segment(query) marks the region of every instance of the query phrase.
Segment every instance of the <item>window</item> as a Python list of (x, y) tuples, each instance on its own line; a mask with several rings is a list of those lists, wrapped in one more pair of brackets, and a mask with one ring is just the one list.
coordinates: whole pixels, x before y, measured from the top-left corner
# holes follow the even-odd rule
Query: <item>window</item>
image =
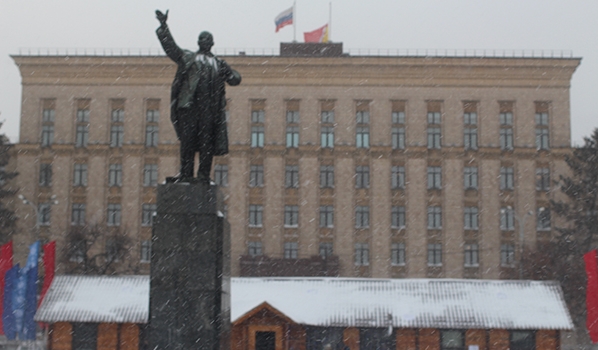
[(123, 143), (124, 133), (124, 126), (125, 104), (125, 100), (119, 99), (112, 99), (111, 102), (111, 115), (110, 138), (110, 147), (122, 147)]
[(78, 108), (76, 114), (76, 134), (75, 147), (87, 147), (88, 143), (89, 128), (90, 104), (90, 100), (78, 100), (77, 102)]
[(391, 246), (391, 265), (394, 266), (404, 266), (406, 261), (405, 243), (392, 243)]
[(536, 350), (536, 342), (535, 340), (536, 336), (534, 331), (524, 330), (511, 330), (510, 333), (510, 339), (509, 350)]
[(514, 265), (515, 259), (515, 249), (514, 244), (508, 243), (504, 243), (502, 244), (501, 245), (501, 249), (500, 253), (501, 255), (500, 259), (501, 263), (501, 266), (506, 267), (511, 267)]
[[(321, 122), (324, 123), (330, 123), (330, 124), (334, 123), (335, 115), (335, 114), (334, 110), (330, 109), (331, 110), (324, 110), (324, 103), (323, 105), (323, 109), (321, 113)], [(332, 102), (332, 109), (334, 105), (334, 102)]]
[(265, 119), (265, 111), (263, 110), (253, 110), (251, 113), (251, 122), (254, 123), (264, 123)]
[(258, 148), (263, 148), (264, 146), (264, 127), (262, 126), (252, 126), (251, 129), (251, 147)]
[(512, 150), (513, 148), (513, 129), (511, 128), (501, 128), (499, 132), (500, 140), (500, 146), (502, 150)]
[(405, 149), (405, 128), (403, 127), (392, 127), (391, 130), (391, 135), (392, 149)]
[(440, 350), (465, 350), (465, 336), (464, 331), (458, 330), (441, 330), (440, 333), (441, 341), (441, 345)]
[(436, 124), (440, 125), (441, 123), (441, 113), (439, 112), (428, 112), (427, 117), (427, 123), (430, 124)]
[(435, 148), (440, 148), (441, 145), (440, 142), (441, 137), (440, 128), (428, 128), (428, 148), (432, 149)]
[(323, 242), (319, 244), (319, 254), (321, 258), (326, 259), (332, 257), (333, 253), (333, 244), (330, 242)]
[(330, 228), (334, 226), (334, 213), (333, 206), (320, 206), (320, 216), (319, 227), (326, 228)]
[(76, 128), (76, 139), (75, 146), (78, 147), (87, 147), (88, 143), (89, 135), (89, 125), (85, 124), (87, 125), (77, 125)]
[(478, 146), (477, 141), (477, 128), (466, 128), (464, 131), (464, 148), (467, 150), (477, 150)]
[(477, 102), (472, 101), (468, 101), (463, 103), (463, 107), (464, 113), (463, 112), (464, 135), (464, 148), (467, 150), (477, 150), (478, 146), (477, 133), (478, 120), (477, 107)]
[(80, 226), (85, 225), (85, 223), (86, 205), (82, 203), (73, 203), (72, 205), (71, 220), (71, 225), (76, 226)]
[(285, 187), (288, 188), (298, 188), (299, 186), (299, 167), (300, 166), (296, 165), (285, 166)]
[(84, 261), (86, 257), (86, 253), (87, 249), (85, 240), (80, 238), (74, 238), (68, 242), (68, 253), (69, 261), (74, 262), (80, 263)]
[(256, 148), (264, 148), (264, 134), (265, 112), (265, 100), (252, 100), (251, 103), (251, 147)]
[(320, 101), (320, 105), (321, 110), (320, 114), (321, 120), (321, 148), (334, 148), (334, 128), (335, 116), (334, 107), (335, 101), (331, 100)]
[(369, 188), (370, 183), (369, 172), (369, 166), (357, 166), (356, 168), (355, 183), (355, 187), (359, 189), (360, 188)]
[(441, 229), (442, 227), (442, 211), (440, 206), (431, 206), (427, 208), (427, 215), (428, 229)]
[(52, 145), (54, 137), (54, 125), (42, 125), (41, 146), (44, 147), (48, 147)]
[(395, 229), (398, 229), (406, 227), (405, 226), (406, 221), (405, 217), (405, 207), (403, 206), (392, 206), (391, 211), (391, 227)]
[(427, 260), (427, 265), (430, 266), (442, 266), (442, 245), (439, 243), (432, 243), (427, 245), (427, 251), (428, 255)]
[(149, 263), (151, 260), (151, 240), (143, 240), (142, 242), (141, 240), (140, 261), (142, 263)]
[(499, 103), (499, 122), (500, 126), (499, 135), (499, 142), (501, 150), (513, 150), (513, 117), (514, 103), (511, 101), (503, 101)]
[(107, 211), (107, 225), (110, 226), (120, 226), (121, 222), (121, 205), (119, 204), (108, 204)]
[(264, 183), (263, 166), (264, 165), (251, 165), (250, 167), (250, 171), (249, 186), (252, 187), (262, 187)]
[(297, 227), (298, 225), (298, 218), (299, 210), (298, 206), (294, 205), (286, 205), (284, 208), (284, 226), (287, 227)]
[(333, 148), (334, 146), (334, 127), (332, 126), (322, 126), (321, 129), (321, 147), (324, 148)]
[[(400, 105), (402, 101), (394, 101), (393, 104), (393, 110), (391, 113), (391, 120), (392, 124), (405, 124), (405, 112), (402, 110), (395, 110), (398, 109), (404, 109), (404, 102), (403, 102), (401, 107)], [(395, 103), (397, 103), (396, 107)]]
[(109, 164), (109, 169), (108, 184), (110, 187), (115, 186), (119, 187), (122, 186), (122, 164)]
[(476, 207), (465, 207), (464, 210), (464, 229), (469, 230), (477, 230), (478, 228), (478, 208)]
[(158, 165), (156, 164), (146, 164), (144, 167), (143, 179), (143, 183), (145, 187), (151, 186), (155, 186), (157, 185), (158, 173)]
[(145, 146), (148, 147), (157, 147), (158, 145), (159, 126), (157, 125), (146, 125), (145, 140)]
[(38, 206), (38, 225), (45, 226), (47, 226), (51, 224), (51, 203), (40, 203)]
[(476, 167), (464, 167), (464, 187), (466, 190), (469, 189), (477, 189), (478, 187), (478, 168)]
[(428, 124), (427, 131), (427, 145), (428, 149), (437, 149), (441, 148), (441, 101), (428, 101), (427, 124)]
[(255, 257), (263, 255), (262, 250), (262, 242), (260, 241), (249, 241), (248, 244), (248, 255), (252, 257)]
[(295, 148), (299, 147), (299, 127), (295, 126), (287, 126), (286, 131), (286, 147), (289, 148)]
[(356, 127), (356, 147), (359, 148), (369, 148), (369, 127)]
[(441, 167), (431, 166), (430, 165), (427, 169), (427, 188), (430, 189), (441, 189), (442, 185), (442, 171)]
[(41, 143), (41, 147), (48, 147), (52, 145), (54, 136), (55, 108), (55, 99), (46, 99), (42, 101), (42, 120)]
[(52, 164), (50, 163), (41, 163), (40, 165), (39, 182), (39, 186), (46, 187), (51, 186), (52, 184)]
[(354, 247), (355, 249), (355, 265), (358, 266), (368, 266), (369, 264), (369, 244), (367, 243), (356, 243)]
[(391, 188), (394, 189), (401, 189), (405, 188), (405, 168), (402, 166), (392, 166), (391, 171)]
[(146, 100), (146, 121), (145, 144), (146, 147), (157, 147), (159, 142), (159, 136), (160, 100), (152, 99)]
[(123, 143), (124, 131), (124, 126), (122, 125), (112, 125), (111, 127), (110, 142), (110, 146), (113, 147), (122, 147)]
[(369, 206), (356, 206), (355, 211), (355, 227), (358, 228), (365, 228), (369, 227)]
[(262, 227), (263, 211), (263, 206), (261, 205), (250, 205), (249, 208), (249, 226), (256, 227)]
[(155, 215), (157, 209), (157, 205), (153, 203), (146, 203), (142, 205), (142, 226), (151, 226), (153, 225), (153, 221), (154, 213)]
[(548, 208), (540, 207), (542, 208), (538, 208), (536, 218), (537, 216), (537, 230), (544, 231), (549, 231), (551, 228), (551, 216), (550, 209)]
[(479, 266), (479, 250), (478, 245), (479, 244), (475, 243), (464, 244), (464, 266), (467, 267), (475, 267)]
[[(368, 110), (358, 110), (356, 113), (356, 123), (359, 124), (369, 124), (370, 122), (370, 115)], [(363, 108), (369, 108), (369, 106), (365, 107)], [(363, 104), (366, 104), (366, 102), (363, 102)]]
[(536, 146), (538, 150), (545, 150), (549, 149), (549, 102), (536, 102), (535, 105), (536, 112), (535, 115), (535, 124)]
[(500, 213), (500, 229), (504, 231), (510, 231), (514, 230), (514, 211), (512, 208), (506, 207), (508, 208), (501, 208)]
[(514, 188), (514, 171), (512, 167), (501, 167), (500, 172), (500, 189), (503, 190), (513, 190)]
[(125, 101), (115, 100), (113, 102), (113, 107), (111, 115), (111, 122), (114, 123), (123, 123), (124, 121), (124, 106), (121, 106), (124, 102)]
[(228, 185), (228, 165), (220, 164), (216, 164), (214, 167), (214, 182), (219, 186), (223, 187), (227, 187)]
[(284, 245), (284, 258), (287, 259), (297, 259), (298, 257), (298, 243), (296, 242), (285, 242)]
[(322, 165), (324, 166), (320, 166), (320, 187), (323, 188), (333, 188), (334, 186), (334, 166), (332, 165)]
[(292, 100), (287, 102), (287, 108), (295, 109), (293, 110), (287, 110), (286, 115), (286, 120), (287, 124), (299, 124), (300, 120), (300, 113), (298, 109), (298, 107), (299, 101), (295, 100)]
[(548, 168), (536, 168), (536, 190), (539, 191), (550, 191), (551, 186), (550, 181), (550, 169)]
[(73, 185), (76, 186), (83, 186), (83, 187), (87, 186), (87, 175), (88, 171), (87, 168), (87, 164), (74, 164)]

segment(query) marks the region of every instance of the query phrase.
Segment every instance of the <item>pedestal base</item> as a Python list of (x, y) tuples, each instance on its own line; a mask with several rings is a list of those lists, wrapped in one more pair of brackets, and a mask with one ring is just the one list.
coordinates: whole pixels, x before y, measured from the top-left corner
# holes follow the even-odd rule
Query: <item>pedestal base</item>
[(230, 329), (230, 231), (227, 223), (218, 211), (219, 201), (217, 186), (200, 183), (184, 183), (180, 182), (163, 184), (158, 187), (156, 216), (153, 223), (150, 292), (150, 320), (149, 331), (150, 349), (162, 350), (219, 349), (228, 349)]

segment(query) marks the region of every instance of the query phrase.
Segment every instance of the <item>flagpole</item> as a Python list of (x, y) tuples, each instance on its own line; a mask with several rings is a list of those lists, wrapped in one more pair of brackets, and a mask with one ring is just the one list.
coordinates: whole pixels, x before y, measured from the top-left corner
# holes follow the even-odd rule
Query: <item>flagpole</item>
[(332, 19), (331, 15), (332, 7), (332, 3), (330, 0), (329, 5), (329, 15), (328, 32), (328, 41), (331, 42), (332, 42), (331, 35), (331, 27)]
[(293, 42), (297, 43), (296, 36), (296, 13), (297, 15), (296, 8), (296, 1), (294, 1), (293, 6), (293, 21), (294, 37)]

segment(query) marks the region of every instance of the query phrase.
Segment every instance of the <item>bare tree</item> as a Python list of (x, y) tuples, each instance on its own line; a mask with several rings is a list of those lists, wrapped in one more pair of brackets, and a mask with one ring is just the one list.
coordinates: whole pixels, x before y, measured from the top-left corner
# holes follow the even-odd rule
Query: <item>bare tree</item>
[(136, 273), (138, 269), (137, 265), (132, 263), (130, 257), (130, 250), (132, 245), (132, 241), (128, 236), (125, 231), (117, 230), (97, 225), (90, 226), (73, 226), (66, 237), (63, 254), (61, 255), (67, 274), (102, 275), (120, 273)]

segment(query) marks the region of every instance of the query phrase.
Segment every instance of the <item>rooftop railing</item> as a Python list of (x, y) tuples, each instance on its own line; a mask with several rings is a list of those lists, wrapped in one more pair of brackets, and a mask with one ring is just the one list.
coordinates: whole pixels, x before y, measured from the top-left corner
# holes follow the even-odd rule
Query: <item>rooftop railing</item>
[[(345, 55), (354, 56), (407, 57), (466, 57), (489, 58), (573, 58), (573, 52), (569, 50), (537, 50), (533, 49), (521, 50), (513, 49), (509, 50), (505, 49), (373, 49), (344, 49)], [(19, 48), (18, 56), (165, 56), (162, 48), (148, 48), (144, 49), (138, 48)], [(214, 53), (223, 56), (279, 56), (280, 50), (276, 48), (213, 48)]]

